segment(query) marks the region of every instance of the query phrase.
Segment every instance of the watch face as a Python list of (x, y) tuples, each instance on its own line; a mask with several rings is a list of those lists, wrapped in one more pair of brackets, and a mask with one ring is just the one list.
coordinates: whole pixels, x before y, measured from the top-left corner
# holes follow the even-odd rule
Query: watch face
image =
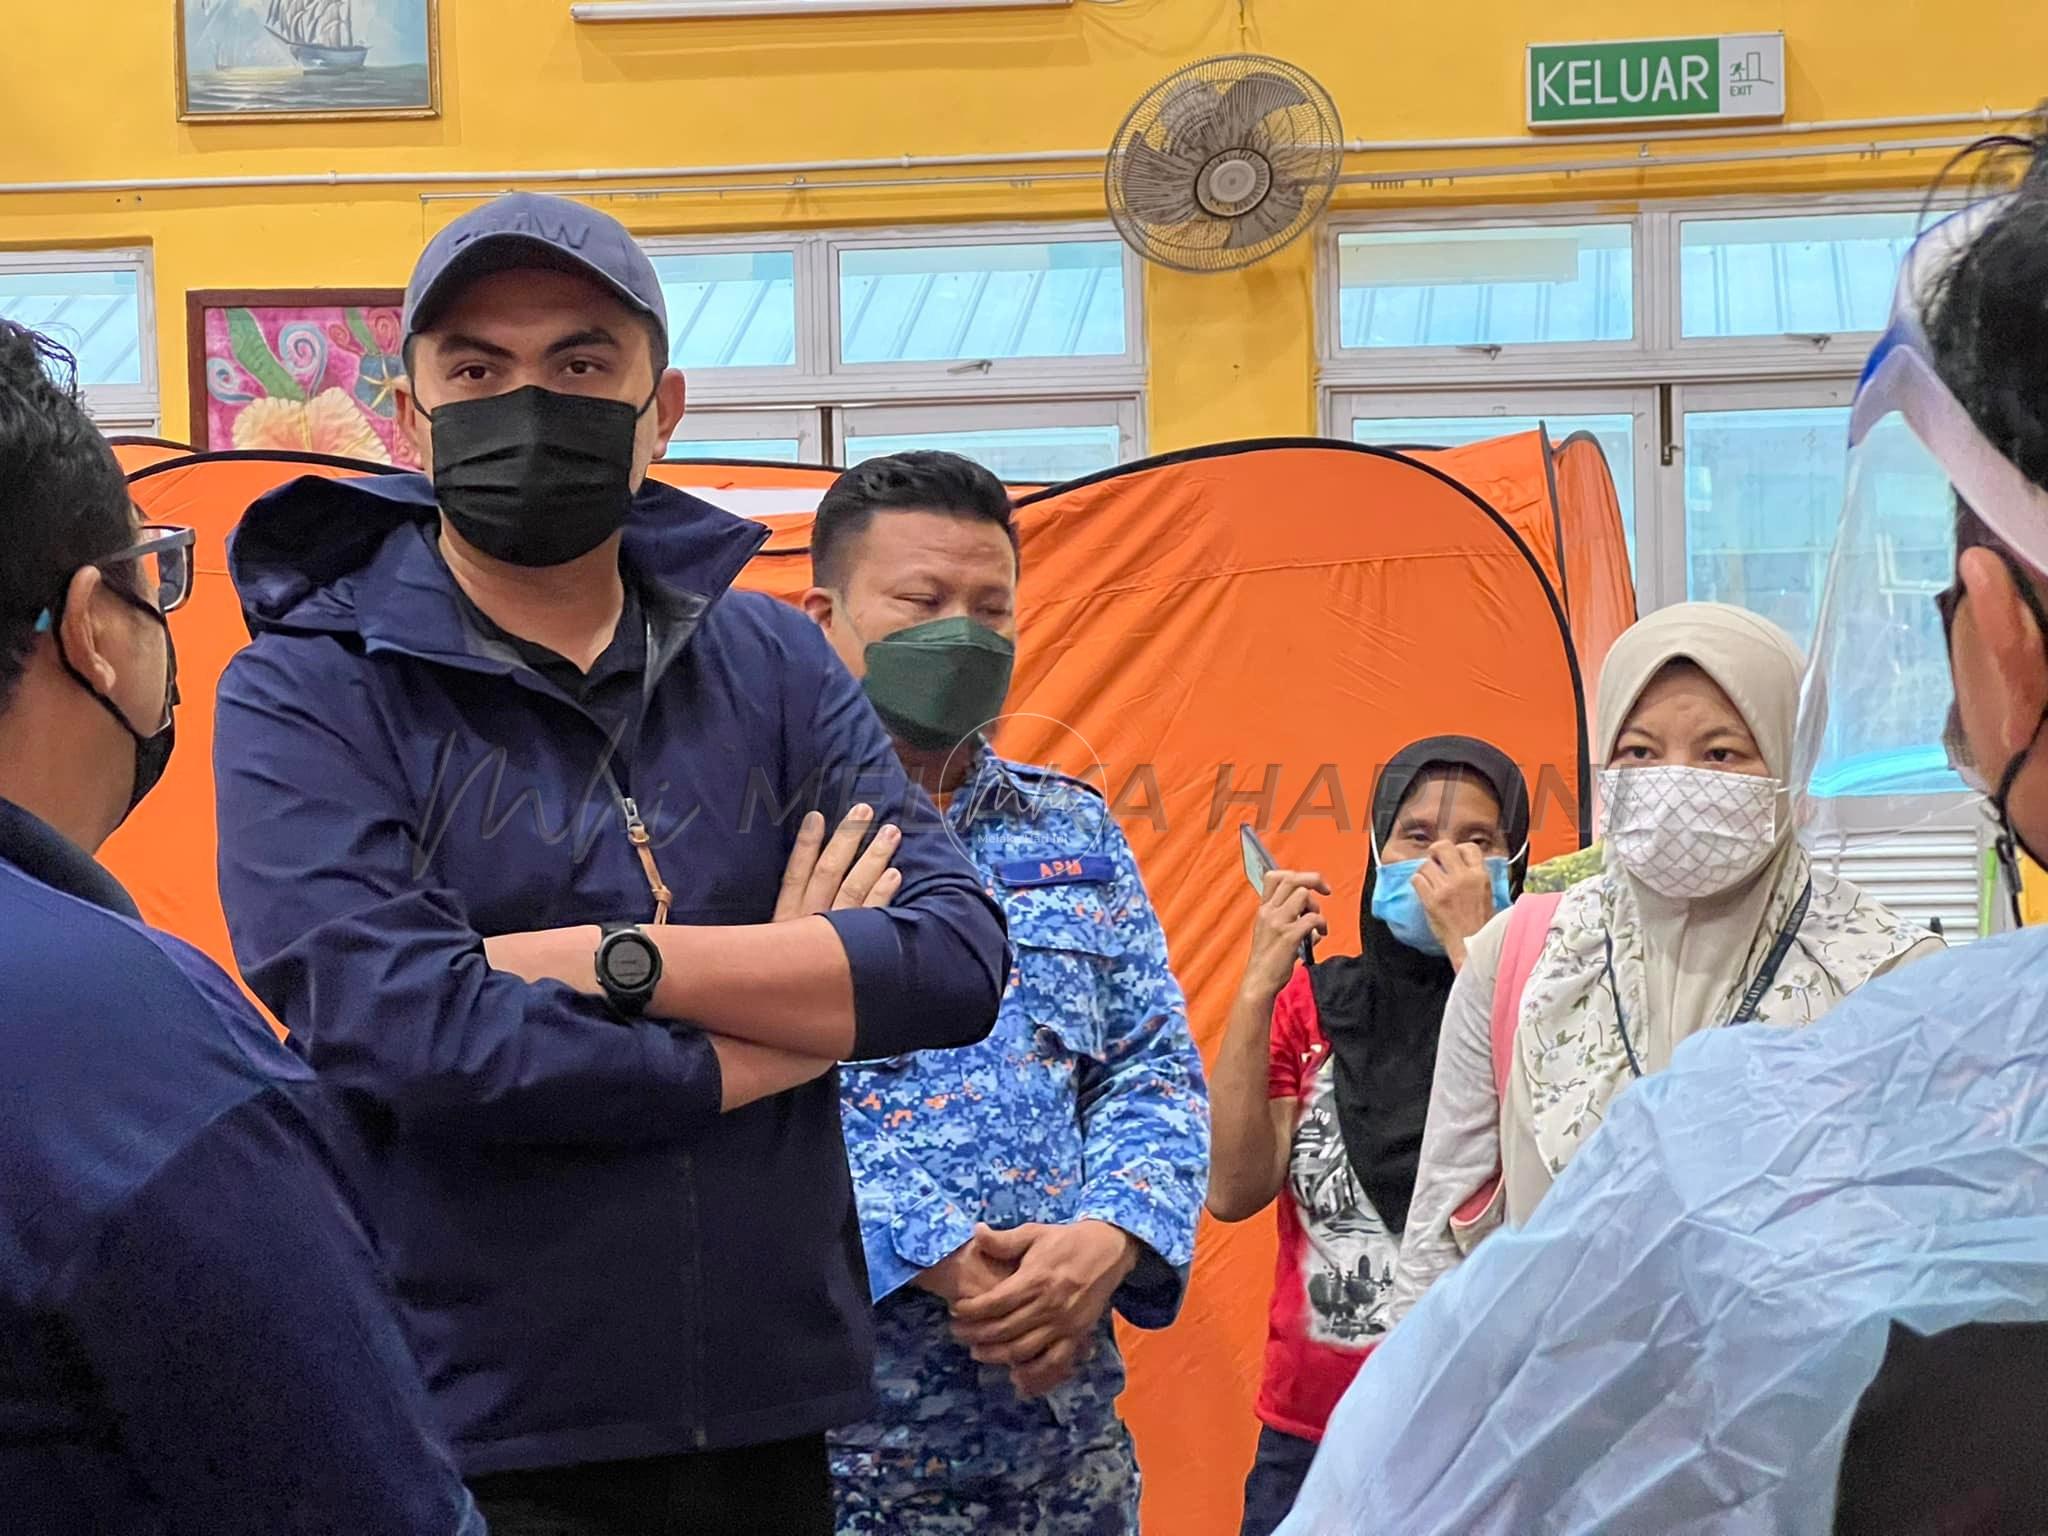
[(656, 974), (656, 952), (652, 943), (642, 935), (621, 935), (606, 946), (604, 958), (606, 974), (614, 987), (627, 992), (637, 991), (651, 984)]

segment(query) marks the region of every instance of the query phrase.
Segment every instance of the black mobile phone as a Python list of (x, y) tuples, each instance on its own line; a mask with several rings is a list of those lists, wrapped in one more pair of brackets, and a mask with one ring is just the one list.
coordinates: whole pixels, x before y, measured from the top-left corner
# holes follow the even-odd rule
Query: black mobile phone
[[(1263, 899), (1265, 876), (1279, 867), (1250, 823), (1242, 823), (1240, 827), (1240, 846), (1245, 873), (1255, 892)], [(1304, 965), (1314, 965), (1314, 942), (1312, 937), (1304, 937), (1299, 948)]]

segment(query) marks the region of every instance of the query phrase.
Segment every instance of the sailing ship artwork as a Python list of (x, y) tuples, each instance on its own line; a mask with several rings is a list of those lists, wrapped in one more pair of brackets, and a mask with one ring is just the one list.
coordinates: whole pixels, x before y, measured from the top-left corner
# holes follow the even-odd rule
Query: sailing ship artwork
[(368, 46), (355, 40), (352, 0), (272, 0), (266, 20), (266, 30), (288, 47), (302, 71), (308, 74), (362, 70), (368, 54)]
[(369, 116), (430, 116), (438, 113), (438, 0), (178, 0), (181, 50), (181, 115), (186, 121)]

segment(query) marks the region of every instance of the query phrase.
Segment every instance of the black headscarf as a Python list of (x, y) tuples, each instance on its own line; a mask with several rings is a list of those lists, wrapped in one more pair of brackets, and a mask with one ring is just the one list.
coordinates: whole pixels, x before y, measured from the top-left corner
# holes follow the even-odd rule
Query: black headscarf
[(1397, 754), (1380, 775), (1373, 797), (1371, 845), (1361, 906), (1362, 954), (1316, 962), (1309, 974), (1321, 1026), (1332, 1047), (1336, 1109), (1347, 1155), (1370, 1201), (1391, 1232), (1403, 1231), (1414, 1187), (1444, 1008), (1455, 976), (1450, 961), (1403, 945), (1371, 912), (1381, 846), (1390, 838), (1397, 815), (1418, 781), (1432, 771), (1461, 771), (1489, 785), (1500, 805), (1503, 838), (1515, 858), (1510, 885), (1518, 894), (1525, 872), (1530, 813), (1525, 777), (1499, 750), (1471, 738), (1448, 736), (1418, 741)]

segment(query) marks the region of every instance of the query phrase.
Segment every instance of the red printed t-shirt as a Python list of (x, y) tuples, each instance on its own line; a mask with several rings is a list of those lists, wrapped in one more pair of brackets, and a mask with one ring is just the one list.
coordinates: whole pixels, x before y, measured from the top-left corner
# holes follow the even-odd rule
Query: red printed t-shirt
[(1350, 1166), (1334, 1107), (1334, 1060), (1320, 1024), (1306, 969), (1298, 968), (1275, 1002), (1269, 1052), (1269, 1099), (1295, 1099), (1298, 1105), (1285, 1186), (1278, 1202), (1279, 1250), (1262, 1381), (1255, 1409), (1261, 1421), (1282, 1432), (1318, 1442), (1340, 1397), (1386, 1329), (1386, 1313), (1400, 1241), (1382, 1222)]

